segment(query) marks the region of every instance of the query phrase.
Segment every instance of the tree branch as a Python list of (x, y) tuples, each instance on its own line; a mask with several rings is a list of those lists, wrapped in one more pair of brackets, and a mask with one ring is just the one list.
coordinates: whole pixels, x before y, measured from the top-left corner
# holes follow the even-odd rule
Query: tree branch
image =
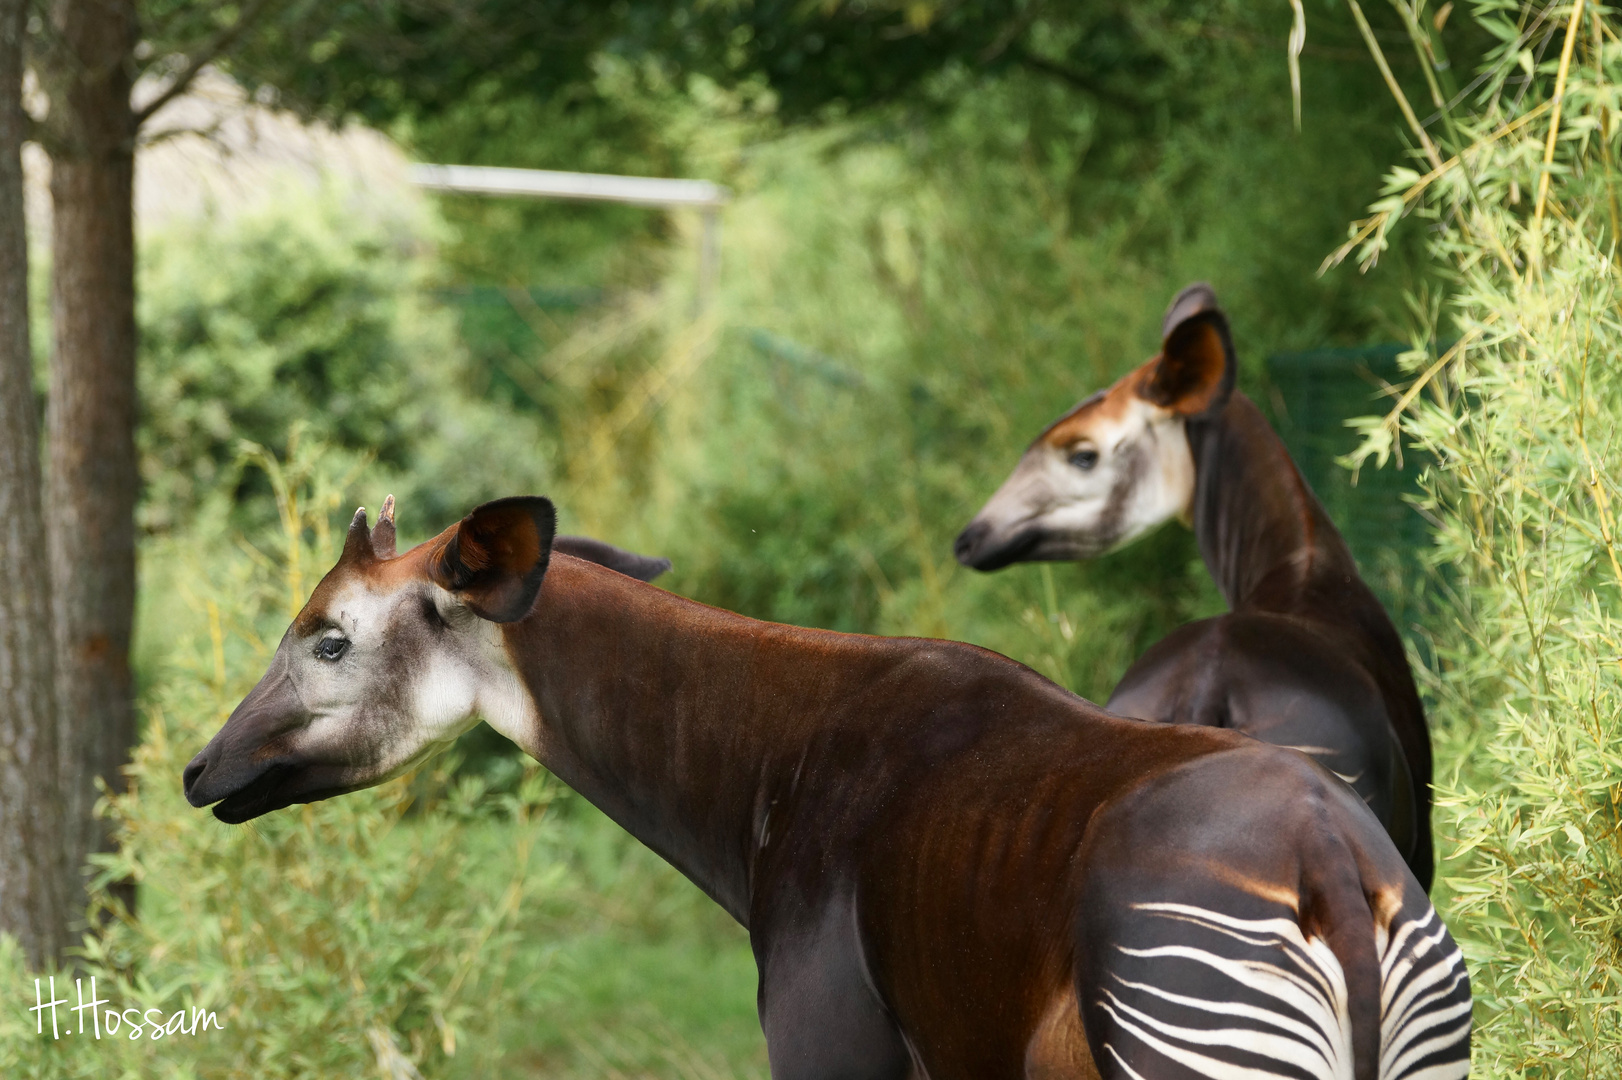
[(270, 7), (274, 0), (249, 0), (235, 21), (215, 35), (213, 39), (191, 54), (186, 65), (163, 92), (135, 113), (135, 125), (138, 129), (157, 112), (187, 90), (201, 70), (227, 52), (250, 27)]

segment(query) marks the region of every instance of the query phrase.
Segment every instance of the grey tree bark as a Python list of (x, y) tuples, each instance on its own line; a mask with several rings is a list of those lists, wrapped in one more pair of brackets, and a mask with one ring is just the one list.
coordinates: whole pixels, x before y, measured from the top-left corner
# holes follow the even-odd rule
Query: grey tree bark
[(22, 104), (22, 38), (28, 0), (0, 0), (0, 566), (6, 569), (0, 577), (0, 930), (15, 935), (36, 970), (56, 960), (67, 941), (65, 896), (69, 885), (58, 786), (58, 726), (49, 570), (41, 496), (40, 458), (28, 319), (27, 255), (23, 205), (23, 177), (20, 153), (26, 127)]
[(93, 814), (98, 777), (119, 791), (135, 732), (132, 676), (129, 661), (134, 609), (136, 563), (134, 514), (137, 496), (133, 196), (134, 149), (137, 126), (130, 99), (137, 34), (137, 15), (132, 0), (55, 0), (49, 8), (53, 47), (42, 60), (42, 82), (49, 96), (48, 142), (51, 159), (54, 341), (48, 407), (47, 519), (57, 647), (62, 801), (74, 890), (67, 900), (71, 911), (83, 911), (82, 867), (89, 852), (105, 849), (109, 839)]

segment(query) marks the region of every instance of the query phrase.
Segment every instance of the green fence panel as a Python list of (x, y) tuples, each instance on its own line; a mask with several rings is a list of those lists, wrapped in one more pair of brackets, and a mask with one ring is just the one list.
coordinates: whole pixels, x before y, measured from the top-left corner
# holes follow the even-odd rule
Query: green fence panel
[(1383, 389), (1411, 378), (1398, 367), (1397, 358), (1407, 347), (1390, 344), (1355, 348), (1327, 349), (1273, 355), (1265, 362), (1271, 385), (1270, 402), (1275, 425), (1299, 468), (1346, 539), (1365, 577), (1406, 637), (1419, 618), (1425, 572), (1420, 556), (1430, 543), (1427, 523), (1407, 499), (1418, 493), (1417, 477), (1423, 463), (1415, 454), (1405, 453), (1400, 469), (1394, 460), (1378, 469), (1369, 461), (1356, 478), (1335, 460), (1355, 448), (1359, 437), (1345, 424), (1349, 418), (1387, 412), (1393, 402)]

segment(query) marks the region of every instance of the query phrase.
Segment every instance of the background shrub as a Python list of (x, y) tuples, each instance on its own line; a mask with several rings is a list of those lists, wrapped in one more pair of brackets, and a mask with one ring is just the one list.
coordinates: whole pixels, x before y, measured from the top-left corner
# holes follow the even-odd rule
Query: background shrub
[(1613, 1077), (1622, 1075), (1622, 676), (1617, 604), (1622, 575), (1617, 542), (1618, 461), (1622, 459), (1622, 323), (1618, 322), (1617, 112), (1622, 49), (1608, 14), (1574, 5), (1477, 4), (1478, 18), (1502, 40), (1486, 60), (1479, 92), (1456, 114), (1438, 157), (1392, 170), (1384, 197), (1345, 249), (1370, 257), (1404, 211), (1425, 219), (1446, 293), (1413, 304), (1421, 317), (1398, 410), (1361, 422), (1367, 436), (1356, 461), (1394, 452), (1400, 435), (1429, 459), (1420, 508), (1433, 523), (1441, 607), (1429, 626), (1436, 661), (1426, 674), (1441, 742), (1438, 819), (1443, 861), (1439, 906), (1470, 961), (1477, 1004), (1476, 1076)]

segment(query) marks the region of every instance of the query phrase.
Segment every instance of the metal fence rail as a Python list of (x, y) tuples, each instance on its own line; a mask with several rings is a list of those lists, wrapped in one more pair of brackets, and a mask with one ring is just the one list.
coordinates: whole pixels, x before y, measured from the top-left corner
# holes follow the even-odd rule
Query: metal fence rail
[(435, 164), (412, 164), (407, 171), (411, 183), (427, 189), (465, 193), (617, 202), (646, 206), (716, 208), (730, 202), (730, 190), (707, 180), (655, 178), (533, 169)]

